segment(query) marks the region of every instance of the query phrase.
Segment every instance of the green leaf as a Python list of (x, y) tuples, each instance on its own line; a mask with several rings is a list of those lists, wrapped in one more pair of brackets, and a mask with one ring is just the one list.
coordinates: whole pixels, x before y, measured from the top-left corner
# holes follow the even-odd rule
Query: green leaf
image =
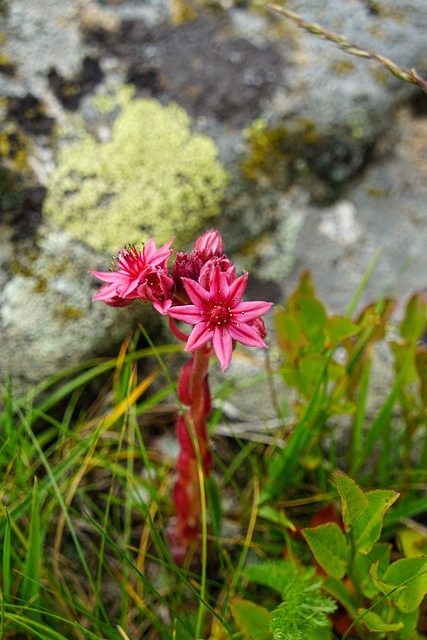
[(278, 524), (282, 526), (295, 532), (296, 528), (292, 521), (287, 518), (283, 510), (279, 510), (270, 505), (264, 505), (258, 508), (258, 517), (273, 523)]
[(349, 615), (353, 618), (357, 618), (357, 613), (353, 598), (347, 585), (343, 581), (330, 577), (326, 577), (323, 583), (323, 588), (331, 595), (345, 608)]
[(298, 297), (296, 305), (296, 318), (303, 331), (316, 351), (322, 350), (324, 346), (324, 330), (326, 325), (327, 319), (326, 311), (322, 303), (318, 300), (312, 297), (302, 295)]
[(332, 640), (332, 633), (331, 628), (327, 627), (315, 627), (308, 629), (304, 632), (304, 640)]
[(306, 338), (303, 337), (302, 332), (295, 319), (290, 313), (283, 310), (280, 310), (275, 313), (274, 320), (276, 337), (279, 348), (293, 361), (298, 357), (301, 348), (306, 342)]
[(221, 525), (222, 511), (221, 506), (221, 502), (219, 494), (217, 485), (212, 475), (205, 479), (208, 498), (209, 509), (213, 531), (215, 535), (219, 535)]
[(10, 571), (11, 567), (11, 525), (10, 520), (9, 513), (6, 507), (3, 507), (5, 512), (6, 522), (2, 552), (2, 564), (3, 582), (2, 586), (4, 595), (10, 596), (11, 588), (11, 575)]
[(407, 639), (416, 640), (419, 636), (421, 639), (421, 636), (413, 635), (415, 630), (418, 625), (418, 621), (420, 610), (418, 609), (412, 612), (406, 613), (396, 609), (394, 613), (393, 620), (396, 622), (401, 622), (403, 625), (402, 629), (397, 635), (398, 640), (409, 640)]
[(353, 574), (355, 581), (358, 585), (363, 595), (368, 598), (372, 598), (378, 594), (379, 590), (375, 583), (371, 578), (370, 571), (373, 562), (378, 562), (379, 569), (381, 574), (385, 572), (389, 564), (391, 548), (391, 544), (387, 543), (376, 543), (368, 555), (357, 552), (354, 557), (353, 566)]
[(30, 529), (28, 545), (24, 570), (24, 576), (21, 591), (22, 598), (27, 601), (31, 599), (35, 599), (38, 595), (40, 591), (40, 566), (42, 554), (41, 543), (40, 512), (40, 504), (38, 490), (38, 482), (36, 477), (34, 481), (32, 500)]
[(296, 574), (293, 565), (288, 561), (282, 560), (276, 561), (272, 560), (253, 564), (244, 568), (243, 575), (249, 580), (269, 587), (280, 593), (285, 592), (290, 583), (298, 582), (298, 578)]
[(402, 622), (394, 623), (387, 623), (377, 614), (373, 611), (368, 610), (360, 607), (357, 612), (359, 616), (363, 615), (362, 620), (368, 628), (370, 632), (378, 632), (382, 633), (387, 632), (394, 632), (400, 630), (404, 626)]
[(427, 558), (420, 557), (418, 558), (406, 558), (398, 560), (391, 565), (380, 580), (378, 573), (378, 562), (374, 563), (371, 568), (371, 576), (382, 593), (388, 596), (391, 601), (404, 613), (409, 613), (415, 611), (421, 603), (427, 591)]
[(301, 393), (306, 396), (311, 395), (313, 389), (317, 384), (319, 380), (324, 373), (325, 369), (325, 360), (323, 355), (317, 354), (309, 354), (302, 357), (299, 361), (299, 384)]
[(417, 557), (421, 555), (427, 555), (427, 535), (423, 532), (411, 529), (405, 529), (398, 532), (397, 536), (404, 556), (407, 557)]
[(315, 296), (315, 289), (312, 274), (307, 270), (305, 270), (300, 273), (298, 284), (296, 289), (292, 295), (289, 300), (291, 302), (293, 298), (297, 298), (298, 296), (303, 295), (314, 298)]
[(408, 347), (407, 343), (398, 343), (390, 340), (389, 345), (394, 357), (394, 368), (397, 373), (401, 372), (404, 367), (405, 373), (403, 383), (407, 385), (417, 381), (417, 372), (415, 364), (415, 361), (406, 362), (408, 355)]
[(427, 591), (427, 557), (419, 557), (417, 558), (403, 558), (391, 564), (383, 576), (382, 581), (389, 585), (395, 586), (407, 583), (403, 590), (392, 595), (391, 599), (401, 611), (407, 613), (415, 611), (420, 605)]
[(420, 337), (425, 330), (426, 320), (427, 302), (425, 296), (420, 293), (415, 293), (410, 299), (407, 304), (405, 316), (400, 327), (400, 334), (407, 342), (411, 342), (415, 339)]
[(348, 319), (337, 315), (328, 318), (326, 324), (326, 333), (332, 343), (338, 343), (347, 338), (356, 335), (361, 331), (361, 327), (352, 322)]
[(316, 560), (325, 571), (329, 575), (337, 579), (343, 578), (347, 571), (349, 549), (347, 539), (340, 527), (335, 523), (326, 523), (316, 527), (303, 529), (303, 534)]
[(421, 397), (423, 401), (424, 407), (427, 403), (427, 349), (419, 349), (416, 354), (415, 358), (415, 362), (418, 375), (420, 379), (421, 387)]
[(266, 608), (258, 605), (248, 600), (242, 599), (236, 599), (230, 602), (231, 611), (234, 621), (239, 629), (241, 630), (246, 638), (250, 638), (254, 640), (271, 640), (271, 635), (269, 631), (269, 625), (271, 614)]
[(385, 511), (398, 499), (399, 494), (392, 490), (375, 490), (366, 492), (364, 495), (368, 502), (368, 507), (353, 523), (353, 539), (357, 552), (368, 554), (381, 535)]
[(346, 529), (351, 528), (356, 520), (369, 508), (369, 502), (362, 490), (353, 479), (339, 473), (332, 474), (333, 480), (337, 486), (340, 495), (342, 506), (343, 519)]

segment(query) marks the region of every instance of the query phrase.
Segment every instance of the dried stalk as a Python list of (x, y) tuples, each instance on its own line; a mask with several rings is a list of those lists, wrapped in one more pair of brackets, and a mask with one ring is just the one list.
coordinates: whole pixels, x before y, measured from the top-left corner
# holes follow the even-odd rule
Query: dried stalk
[(291, 20), (301, 28), (313, 34), (318, 37), (328, 40), (334, 43), (349, 54), (377, 61), (388, 69), (394, 75), (402, 80), (417, 85), (427, 94), (427, 81), (420, 76), (415, 69), (405, 69), (384, 56), (368, 49), (363, 49), (356, 45), (348, 41), (345, 37), (325, 29), (319, 25), (308, 22), (292, 11), (275, 4), (269, 3), (267, 7), (283, 15)]

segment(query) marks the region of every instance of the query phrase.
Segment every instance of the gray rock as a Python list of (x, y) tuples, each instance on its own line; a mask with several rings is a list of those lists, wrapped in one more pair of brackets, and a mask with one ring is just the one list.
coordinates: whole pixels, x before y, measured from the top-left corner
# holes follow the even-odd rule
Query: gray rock
[(393, 148), (386, 148), (360, 179), (346, 189), (344, 198), (333, 206), (321, 208), (309, 205), (302, 214), (303, 220), (295, 251), (296, 261), (285, 286), (288, 291), (293, 287), (302, 268), (308, 268), (313, 271), (320, 295), (334, 311), (344, 312), (376, 252), (381, 252), (374, 273), (363, 294), (362, 303), (366, 303), (387, 292), (398, 297), (402, 304), (411, 293), (418, 290), (427, 291), (427, 254), (425, 250), (427, 242), (427, 168), (425, 152), (427, 144), (427, 116), (413, 117), (408, 109), (403, 109), (395, 120), (393, 139), (398, 135), (400, 139)]
[[(14, 390), (17, 394), (25, 392), (28, 386), (41, 382), (46, 377), (100, 354), (114, 356), (124, 336), (132, 333), (140, 322), (150, 330), (159, 323), (149, 307), (138, 304), (122, 309), (118, 318), (117, 310), (100, 303), (92, 303), (91, 298), (97, 292), (100, 282), (88, 273), (88, 268), (104, 268), (103, 260), (83, 244), (77, 242), (64, 232), (43, 226), (37, 246), (38, 255), (34, 259), (15, 263), (14, 272), (21, 268), (21, 273), (7, 273), (7, 266), (4, 262), (1, 270), (6, 280), (0, 295), (0, 350), (2, 357), (1, 384), (5, 383), (7, 374), (12, 374)], [(8, 244), (0, 244), (0, 256), (8, 261)]]
[[(97, 141), (109, 140), (114, 113), (102, 116), (92, 108), (94, 95), (109, 94), (112, 85), (134, 84), (139, 98), (154, 97), (164, 104), (176, 101), (194, 117), (193, 129), (213, 138), (220, 150), (220, 160), (232, 176), (218, 225), (224, 236), (229, 256), (251, 272), (250, 296), (279, 300), (294, 287), (300, 268), (312, 268), (321, 298), (334, 310), (343, 312), (378, 246), (384, 249), (363, 301), (379, 294), (406, 259), (413, 262), (397, 281), (397, 291), (403, 298), (412, 290), (426, 288), (426, 182), (423, 146), (426, 142), (425, 117), (415, 118), (409, 111), (395, 119), (400, 102), (410, 100), (419, 90), (400, 82), (376, 63), (350, 56), (264, 8), (241, 8), (242, 3), (224, 2), (223, 6), (240, 5), (222, 13), (202, 13), (196, 21), (172, 25), (168, 0), (98, 3), (93, 0), (11, 0), (0, 16), (3, 55), (8, 61), (0, 69), (0, 92), (10, 100), (0, 111), (0, 122), (14, 122), (13, 132), (26, 132), (28, 161), (36, 176), (16, 183), (24, 194), (0, 194), (3, 211), (0, 250), (0, 348), (19, 389), (94, 353), (106, 352), (134, 327), (145, 310), (139, 305), (119, 310), (90, 302), (98, 285), (87, 273), (88, 268), (104, 270), (109, 261), (63, 231), (38, 224), (41, 207), (26, 207), (25, 189), (44, 187), (58, 162), (58, 124), (63, 142), (85, 127)], [(291, 8), (309, 19), (422, 73), (426, 57), (424, 0), (388, 1), (293, 0)], [(28, 115), (43, 110), (45, 120)], [(239, 367), (228, 375), (243, 376)]]

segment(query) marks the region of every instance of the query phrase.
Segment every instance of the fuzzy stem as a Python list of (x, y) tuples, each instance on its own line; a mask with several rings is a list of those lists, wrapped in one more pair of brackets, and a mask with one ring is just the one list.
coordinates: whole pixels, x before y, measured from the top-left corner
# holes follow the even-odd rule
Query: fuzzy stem
[(177, 429), (180, 448), (177, 467), (178, 476), (174, 489), (174, 499), (177, 522), (175, 529), (169, 536), (172, 554), (177, 564), (183, 564), (191, 548), (201, 533), (205, 534), (206, 502), (204, 480), (210, 473), (211, 457), (208, 442), (206, 419), (210, 412), (210, 396), (207, 379), (209, 360), (211, 349), (204, 347), (193, 352), (191, 361), (183, 365), (178, 385), (178, 395), (181, 402), (190, 408), (178, 418)]

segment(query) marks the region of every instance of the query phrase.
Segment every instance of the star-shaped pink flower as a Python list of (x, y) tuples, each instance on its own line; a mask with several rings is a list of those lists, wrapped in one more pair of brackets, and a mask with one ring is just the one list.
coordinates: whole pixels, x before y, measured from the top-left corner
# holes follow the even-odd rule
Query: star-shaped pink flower
[(171, 246), (173, 238), (156, 250), (154, 239), (150, 238), (140, 252), (133, 244), (119, 251), (115, 264), (115, 268), (107, 272), (90, 271), (91, 274), (108, 284), (102, 286), (99, 292), (94, 296), (92, 300), (100, 300), (117, 307), (121, 299), (130, 300), (141, 297), (138, 291), (138, 287), (145, 282), (147, 269), (152, 272), (152, 268), (159, 267), (167, 273), (167, 262), (172, 253)]
[(231, 283), (227, 282), (227, 275), (217, 266), (211, 273), (209, 289), (205, 289), (202, 285), (195, 281), (187, 278), (182, 279), (187, 293), (193, 304), (171, 307), (167, 313), (173, 318), (194, 325), (186, 344), (185, 351), (194, 351), (211, 342), (213, 349), (223, 371), (227, 368), (231, 360), (234, 340), (248, 346), (266, 347), (254, 321), (269, 310), (272, 303), (262, 301), (240, 302), (245, 290), (248, 276), (246, 272)]

